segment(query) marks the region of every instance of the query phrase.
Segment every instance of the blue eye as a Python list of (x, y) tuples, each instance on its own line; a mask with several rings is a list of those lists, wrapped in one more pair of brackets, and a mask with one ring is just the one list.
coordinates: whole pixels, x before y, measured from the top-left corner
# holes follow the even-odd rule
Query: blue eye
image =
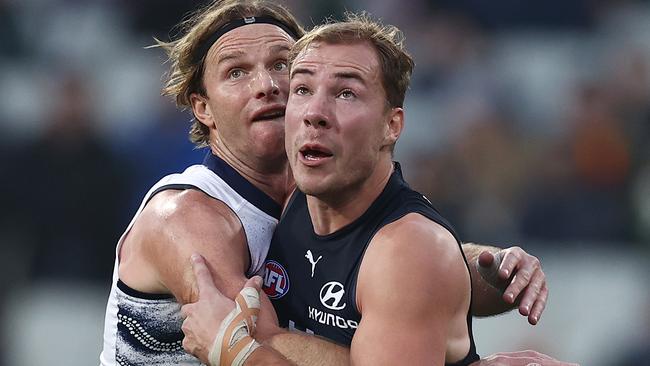
[(288, 67), (287, 62), (285, 61), (281, 61), (274, 64), (273, 69), (276, 71), (285, 71)]
[(294, 91), (295, 94), (302, 95), (306, 95), (310, 92), (309, 91), (306, 87), (302, 86), (298, 86)]
[(229, 72), (228, 77), (231, 79), (237, 79), (243, 76), (244, 74), (243, 70), (239, 69), (234, 69)]
[(343, 99), (351, 99), (357, 96), (350, 90), (343, 90), (343, 91), (339, 93), (339, 97), (340, 97)]

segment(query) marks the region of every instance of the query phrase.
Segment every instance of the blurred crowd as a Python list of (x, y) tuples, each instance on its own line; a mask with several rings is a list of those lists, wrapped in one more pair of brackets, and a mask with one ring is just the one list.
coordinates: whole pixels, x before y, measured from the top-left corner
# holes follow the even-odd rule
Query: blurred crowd
[[(646, 2), (622, 1), (549, 1), (526, 4), (516, 1), (407, 1), (341, 1), (287, 2), (309, 28), (329, 16), (340, 17), (344, 10), (365, 10), (402, 29), (417, 65), (407, 100), (407, 128), (395, 155), (406, 167), (406, 174), (413, 185), (427, 195), (468, 241), (511, 243), (542, 242), (553, 245), (618, 242), (643, 248), (650, 240), (650, 4)], [(201, 1), (146, 1), (0, 0), (0, 129), (3, 199), (0, 217), (4, 251), (17, 255), (16, 269), (28, 280), (55, 276), (106, 280), (112, 264), (114, 242), (136, 208), (143, 193), (157, 178), (199, 161), (205, 151), (195, 150), (185, 137), (191, 114), (176, 110), (171, 100), (159, 96), (165, 58), (160, 49), (145, 49), (155, 38), (170, 39), (178, 34), (174, 26)]]
[[(344, 10), (365, 10), (402, 29), (417, 66), (407, 98), (407, 129), (397, 146), (396, 159), (404, 163), (407, 179), (453, 223), (466, 241), (511, 245), (577, 246), (612, 245), (647, 256), (650, 251), (650, 9), (649, 1), (579, 0), (514, 1), (438, 0), (293, 0), (285, 2), (309, 28), (329, 16), (339, 19)], [(191, 114), (176, 110), (171, 100), (160, 96), (165, 57), (161, 50), (147, 47), (157, 38), (167, 40), (178, 35), (173, 26), (202, 1), (156, 0), (0, 0), (0, 255), (5, 259), (1, 294), (14, 285), (59, 279), (110, 284), (115, 242), (134, 213), (143, 194), (158, 178), (201, 160), (206, 151), (194, 149), (187, 137)]]
[[(461, 2), (439, 11), (417, 11), (395, 21), (406, 25), (407, 40), (417, 63), (412, 91), (410, 123), (420, 123), (414, 143), (406, 147), (406, 154), (415, 167), (414, 184), (431, 198), (468, 239), (499, 242), (518, 241), (543, 241), (548, 244), (624, 242), (633, 245), (650, 241), (648, 214), (650, 195), (650, 74), (650, 6), (646, 3), (618, 2), (536, 2), (524, 11), (517, 6), (520, 2)], [(395, 9), (388, 14), (402, 14)]]

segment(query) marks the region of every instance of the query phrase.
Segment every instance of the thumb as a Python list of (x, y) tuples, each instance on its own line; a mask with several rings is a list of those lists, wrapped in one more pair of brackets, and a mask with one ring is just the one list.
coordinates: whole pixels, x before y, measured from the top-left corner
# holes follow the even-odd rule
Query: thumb
[[(246, 305), (256, 316), (259, 314), (259, 310), (261, 306), (260, 299), (260, 291), (262, 283), (262, 278), (258, 276), (254, 276), (247, 280), (243, 288), (238, 296), (239, 299), (240, 295), (246, 301)], [(237, 307), (241, 309), (240, 306), (241, 305), (239, 300), (237, 300)]]
[(503, 284), (499, 277), (498, 272), (499, 267), (501, 260), (500, 252), (495, 254), (488, 251), (483, 251), (479, 256), (477, 260), (478, 263), (477, 270), (486, 283), (495, 288), (500, 289), (503, 285)]
[(495, 255), (491, 252), (486, 250), (486, 251), (481, 252), (478, 258), (478, 264), (482, 267), (491, 267), (495, 260)]
[(210, 271), (204, 258), (200, 254), (196, 253), (191, 256), (192, 269), (195, 277), (199, 295), (199, 298), (202, 294), (206, 294), (213, 291), (220, 293), (213, 281), (212, 275)]
[(258, 293), (261, 289), (262, 285), (262, 278), (259, 276), (254, 276), (247, 280), (247, 281), (244, 286), (245, 287), (249, 287), (254, 288)]

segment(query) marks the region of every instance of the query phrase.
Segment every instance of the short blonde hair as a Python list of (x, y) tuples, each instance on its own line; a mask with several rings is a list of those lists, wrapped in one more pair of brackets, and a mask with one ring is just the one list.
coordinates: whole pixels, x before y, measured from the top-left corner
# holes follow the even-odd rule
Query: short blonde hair
[(375, 48), (380, 62), (382, 83), (387, 97), (387, 102), (390, 107), (403, 107), (406, 91), (409, 86), (414, 63), (404, 46), (404, 37), (402, 33), (396, 26), (384, 25), (372, 19), (368, 13), (356, 13), (346, 12), (344, 21), (338, 22), (331, 22), (316, 27), (303, 36), (292, 48), (288, 59), (291, 65), (296, 57), (313, 43), (321, 42), (331, 44), (336, 44), (354, 42), (368, 42)]
[[(215, 1), (199, 9), (186, 20), (177, 25), (183, 36), (173, 41), (167, 42), (156, 40), (156, 46), (161, 47), (166, 51), (170, 64), (170, 69), (166, 75), (166, 79), (162, 94), (174, 98), (178, 107), (184, 108), (191, 108), (190, 95), (196, 93), (207, 97), (203, 79), (205, 67), (205, 55), (197, 55), (201, 47), (212, 34), (221, 27), (231, 21), (248, 17), (271, 17), (286, 25), (294, 34), (300, 37), (304, 34), (304, 30), (295, 17), (284, 6), (265, 0), (226, 0), (222, 1)], [(209, 131), (207, 127), (194, 118), (189, 134), (190, 140), (198, 146), (207, 146), (209, 142)]]

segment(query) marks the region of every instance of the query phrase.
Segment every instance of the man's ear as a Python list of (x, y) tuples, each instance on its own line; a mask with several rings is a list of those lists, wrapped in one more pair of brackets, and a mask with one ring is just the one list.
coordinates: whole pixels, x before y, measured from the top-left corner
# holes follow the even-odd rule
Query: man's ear
[(391, 146), (395, 144), (400, 136), (404, 126), (404, 113), (403, 108), (399, 107), (395, 107), (390, 109), (389, 116), (385, 138), (385, 143), (387, 146)]
[(215, 128), (215, 122), (209, 105), (207, 102), (207, 97), (201, 95), (197, 93), (192, 93), (190, 96), (190, 104), (194, 115), (197, 120), (204, 125), (210, 128)]

